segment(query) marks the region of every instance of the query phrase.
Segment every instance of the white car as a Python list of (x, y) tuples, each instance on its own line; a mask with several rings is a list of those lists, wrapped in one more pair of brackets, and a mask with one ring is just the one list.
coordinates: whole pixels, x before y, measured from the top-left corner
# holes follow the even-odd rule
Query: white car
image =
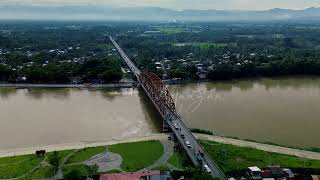
[(179, 128), (178, 124), (176, 123), (175, 122), (174, 126), (177, 131)]
[(189, 141), (187, 141), (185, 142), (188, 148), (191, 148), (191, 145)]
[(207, 173), (211, 174), (211, 170), (207, 164), (205, 164), (204, 167)]

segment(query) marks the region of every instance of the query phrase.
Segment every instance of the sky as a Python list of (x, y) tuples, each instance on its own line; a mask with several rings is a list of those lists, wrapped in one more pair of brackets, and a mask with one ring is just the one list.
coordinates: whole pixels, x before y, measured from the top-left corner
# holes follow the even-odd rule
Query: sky
[(275, 8), (298, 9), (304, 9), (310, 7), (320, 7), (320, 0), (0, 0), (0, 6), (7, 5), (24, 5), (47, 6), (57, 6), (80, 5), (95, 5), (99, 6), (130, 7), (159, 7), (179, 10), (182, 9), (210, 9), (231, 10), (235, 9), (248, 10), (263, 10)]

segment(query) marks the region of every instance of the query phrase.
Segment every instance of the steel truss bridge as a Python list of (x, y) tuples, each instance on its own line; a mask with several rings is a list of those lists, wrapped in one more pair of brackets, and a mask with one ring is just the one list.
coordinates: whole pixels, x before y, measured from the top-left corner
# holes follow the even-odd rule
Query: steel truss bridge
[[(145, 71), (141, 72), (136, 66), (130, 59), (123, 50), (111, 36), (109, 36), (110, 40), (113, 44), (122, 58), (126, 63), (139, 82), (139, 86), (142, 88), (154, 105), (159, 113), (162, 117), (164, 126), (168, 127), (174, 134), (177, 140), (195, 166), (202, 166), (203, 164), (207, 164), (211, 171), (211, 175), (214, 177), (217, 177), (223, 180), (227, 179), (223, 172), (219, 168), (217, 165), (210, 157), (202, 148), (187, 126), (184, 123), (181, 117), (177, 114), (174, 101), (170, 94), (170, 93), (166, 86), (159, 77), (155, 74), (151, 72)], [(198, 158), (199, 154), (199, 150), (203, 152), (201, 158), (202, 158), (201, 163)], [(186, 141), (190, 143), (189, 147), (187, 146)], [(184, 138), (180, 135), (184, 134)]]

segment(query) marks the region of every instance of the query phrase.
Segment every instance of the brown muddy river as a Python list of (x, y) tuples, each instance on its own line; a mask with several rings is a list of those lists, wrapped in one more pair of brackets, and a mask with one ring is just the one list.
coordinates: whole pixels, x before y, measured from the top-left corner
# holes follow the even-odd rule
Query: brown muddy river
[[(244, 80), (181, 85), (170, 86), (169, 88), (176, 101), (177, 109), (190, 127), (211, 130), (220, 135), (270, 142), (286, 145), (305, 147), (320, 147), (320, 77), (286, 77), (288, 78)], [(156, 114), (144, 96), (136, 90), (130, 89), (108, 90), (64, 89), (13, 89), (1, 88), (0, 93), (0, 149), (8, 149), (52, 144), (71, 143), (83, 141), (93, 141), (110, 140), (116, 138), (131, 137), (160, 132), (160, 124)]]

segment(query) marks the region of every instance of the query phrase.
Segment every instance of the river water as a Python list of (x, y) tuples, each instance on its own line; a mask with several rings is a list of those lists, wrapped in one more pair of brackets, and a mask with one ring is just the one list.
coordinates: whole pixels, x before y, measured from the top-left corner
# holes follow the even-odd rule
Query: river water
[[(211, 130), (220, 135), (263, 141), (286, 145), (304, 147), (320, 147), (320, 77), (312, 77), (290, 77), (274, 79), (259, 79), (180, 85), (169, 86), (170, 91), (176, 102), (178, 112), (183, 116), (186, 123), (189, 127)], [(0, 88), (0, 149), (6, 149), (28, 147), (38, 145), (69, 143), (84, 141), (103, 141), (112, 139), (145, 135), (160, 132), (161, 128), (157, 114), (144, 94), (135, 89), (101, 90), (73, 89), (17, 89)]]

